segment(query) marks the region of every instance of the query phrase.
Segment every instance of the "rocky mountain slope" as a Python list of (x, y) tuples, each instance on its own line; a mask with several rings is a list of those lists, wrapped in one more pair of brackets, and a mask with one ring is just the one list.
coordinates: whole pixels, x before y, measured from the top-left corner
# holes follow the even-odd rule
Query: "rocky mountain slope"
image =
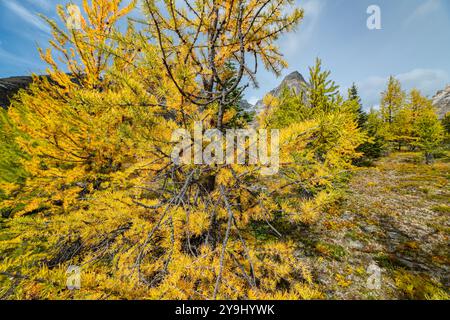
[(5, 109), (9, 106), (10, 102), (10, 98), (15, 94), (21, 89), (25, 88), (32, 82), (32, 78), (29, 76), (23, 76), (21, 77), (12, 77), (8, 78), (0, 79), (0, 107)]
[(239, 105), (245, 113), (246, 112), (253, 112), (254, 110), (254, 105), (253, 105), (246, 100), (244, 99), (240, 101)]
[[(286, 87), (298, 93), (302, 90), (303, 87), (306, 82), (304, 78), (298, 71), (294, 71), (283, 79), (283, 80), (279, 86), (267, 93), (275, 97), (280, 97), (282, 92), (283, 88)], [(257, 113), (261, 111), (264, 107), (263, 100), (259, 100), (255, 106), (255, 109)]]
[(446, 114), (450, 112), (450, 85), (443, 90), (438, 91), (437, 93), (433, 98), (433, 103), (435, 106), (437, 110), (440, 119), (442, 119)]

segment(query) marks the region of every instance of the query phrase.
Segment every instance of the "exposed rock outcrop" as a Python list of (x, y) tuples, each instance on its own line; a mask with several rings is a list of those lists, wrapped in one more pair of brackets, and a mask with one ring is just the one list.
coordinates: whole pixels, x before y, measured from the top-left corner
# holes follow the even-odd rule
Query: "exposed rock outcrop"
[[(304, 78), (298, 71), (294, 71), (283, 79), (283, 80), (279, 86), (267, 93), (275, 97), (280, 97), (282, 92), (283, 88), (287, 87), (289, 89), (294, 91), (298, 94), (303, 88), (304, 84), (306, 84), (306, 82)], [(259, 113), (264, 107), (263, 100), (259, 100), (255, 106), (256, 112)]]
[(279, 86), (268, 93), (276, 97), (280, 96), (284, 87), (286, 87), (290, 89), (296, 91), (294, 92), (299, 93), (302, 89), (303, 84), (307, 84), (304, 78), (298, 71), (294, 71), (283, 79), (283, 80)]
[(239, 104), (243, 111), (246, 112), (253, 112), (254, 110), (254, 105), (250, 104), (247, 100), (243, 99), (245, 100), (241, 100)]
[(10, 103), (10, 99), (21, 89), (28, 87), (32, 81), (32, 76), (23, 76), (21, 77), (12, 77), (8, 78), (0, 79), (0, 107), (5, 109), (9, 107)]
[(437, 110), (440, 119), (443, 119), (446, 114), (450, 112), (450, 85), (443, 90), (438, 91), (437, 93), (433, 98), (433, 103)]

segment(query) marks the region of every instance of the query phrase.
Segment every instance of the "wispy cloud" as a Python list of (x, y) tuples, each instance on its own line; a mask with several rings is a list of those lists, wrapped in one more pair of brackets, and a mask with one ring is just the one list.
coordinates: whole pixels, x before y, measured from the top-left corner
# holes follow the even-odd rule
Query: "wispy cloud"
[(47, 12), (51, 10), (56, 5), (52, 4), (52, 0), (26, 0), (29, 4), (34, 6), (39, 7), (40, 10), (47, 11)]
[(418, 6), (413, 12), (405, 21), (405, 26), (407, 26), (411, 24), (414, 20), (419, 19), (428, 15), (440, 9), (441, 7), (441, 0), (427, 0), (427, 1)]
[(6, 7), (24, 21), (33, 26), (46, 33), (50, 33), (50, 29), (48, 25), (37, 16), (37, 14), (33, 13), (26, 8), (15, 1), (2, 1)]
[[(450, 76), (446, 71), (437, 69), (415, 69), (408, 72), (395, 75), (395, 77), (401, 82), (403, 90), (419, 89), (424, 95), (432, 96), (439, 90), (445, 87), (450, 81)], [(379, 104), (381, 92), (385, 90), (389, 76), (384, 77), (374, 76), (375, 77), (370, 77), (358, 83), (359, 90), (364, 104), (368, 108)]]
[(321, 0), (308, 0), (306, 1), (298, 1), (297, 5), (304, 9), (304, 19), (300, 25), (298, 32), (291, 33), (286, 36), (282, 46), (285, 53), (288, 55), (291, 53), (295, 53), (299, 50), (307, 46), (309, 41), (312, 37), (314, 33), (315, 29), (318, 24), (321, 14), (325, 6), (325, 1)]

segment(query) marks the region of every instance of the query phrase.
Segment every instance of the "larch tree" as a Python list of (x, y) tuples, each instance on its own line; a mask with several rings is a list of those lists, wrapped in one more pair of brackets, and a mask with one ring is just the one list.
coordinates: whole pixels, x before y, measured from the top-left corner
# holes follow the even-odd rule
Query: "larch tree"
[[(95, 175), (101, 172), (113, 170), (119, 160), (113, 156), (121, 144), (108, 134), (108, 130), (120, 125), (121, 117), (114, 113), (114, 109), (120, 109), (116, 104), (113, 108), (109, 103), (115, 99), (112, 87), (107, 89), (109, 82), (106, 72), (112, 59), (110, 52), (114, 46), (111, 42), (110, 37), (114, 31), (116, 22), (133, 8), (133, 3), (121, 9), (119, 8), (121, 1), (82, 1), (87, 18), (81, 19), (81, 30), (74, 29), (63, 31), (55, 21), (47, 20), (51, 27), (54, 39), (50, 41), (50, 49), (40, 50), (42, 59), (50, 65), (47, 77), (34, 76), (34, 81), (28, 90), (23, 91), (15, 98), (9, 111), (9, 116), (22, 133), (18, 140), (22, 150), (33, 157), (24, 163), (25, 169), (37, 179), (28, 179), (24, 188), (32, 193), (47, 186), (52, 190), (67, 190), (60, 185), (75, 183), (81, 183), (79, 179), (84, 178), (94, 184), (97, 179)], [(58, 12), (63, 23), (69, 19), (62, 6), (58, 6)], [(36, 207), (41, 207), (45, 205), (39, 202), (40, 197), (34, 196), (33, 206), (24, 210)], [(42, 192), (43, 198), (49, 197), (47, 192)], [(47, 202), (55, 203), (54, 199), (47, 199)], [(93, 177), (88, 178), (91, 172)]]
[(389, 124), (393, 124), (399, 112), (402, 108), (404, 104), (405, 100), (405, 95), (401, 87), (400, 81), (391, 76), (389, 79), (386, 91), (382, 92), (381, 103), (380, 108), (382, 117), (384, 122)]
[[(257, 86), (256, 75), (259, 60), (271, 71), (277, 74), (287, 65), (275, 42), (281, 35), (294, 29), (303, 17), (303, 11), (295, 6), (293, 0), (260, 1), (252, 0), (186, 1), (165, 1), (145, 0), (143, 5), (148, 20), (142, 21), (150, 34), (160, 46), (160, 55), (168, 75), (186, 101), (203, 108), (215, 106), (214, 126), (222, 130), (226, 105), (236, 102), (234, 92), (238, 87), (242, 91), (249, 85), (242, 85), (243, 79), (248, 78)], [(235, 66), (234, 70), (229, 68), (230, 64)]]
[(415, 122), (415, 130), (418, 137), (417, 144), (423, 151), (427, 165), (433, 161), (433, 155), (437, 150), (441, 144), (444, 137), (444, 131), (441, 123), (438, 119), (436, 113), (431, 110), (425, 110)]
[[(133, 224), (133, 218), (139, 217), (139, 210), (132, 207), (132, 191), (124, 194), (139, 177), (134, 173), (161, 169), (165, 164), (158, 162), (161, 153), (170, 152), (171, 146), (160, 141), (166, 140), (170, 142), (171, 126), (161, 114), (166, 111), (160, 108), (161, 93), (166, 93), (160, 75), (162, 70), (155, 61), (155, 49), (149, 45), (142, 48), (129, 47), (133, 33), (132, 25), (124, 35), (117, 30), (117, 22), (133, 9), (134, 1), (124, 6), (118, 1), (83, 1), (83, 12), (80, 29), (66, 29), (68, 16), (62, 7), (58, 7), (63, 26), (48, 19), (54, 39), (50, 41), (50, 49), (40, 51), (43, 59), (50, 66), (47, 77), (34, 76), (34, 81), (29, 89), (21, 91), (14, 99), (8, 113), (12, 130), (20, 132), (15, 139), (21, 151), (29, 156), (21, 161), (27, 173), (26, 180), (20, 183), (2, 183), (0, 188), (6, 192), (6, 199), (2, 204), (2, 211), (12, 218), (4, 226), (5, 238), (0, 247), (2, 261), (0, 273), (13, 279), (16, 295), (26, 298), (70, 297), (70, 292), (60, 292), (65, 286), (60, 278), (69, 262), (85, 266), (91, 261), (102, 264), (109, 253), (106, 249), (117, 250), (113, 245)], [(92, 282), (80, 296), (94, 298), (99, 279), (111, 270), (97, 265), (93, 267)], [(132, 284), (121, 282), (124, 291), (115, 293), (125, 298), (125, 292), (132, 289)], [(24, 279), (17, 288), (14, 282), (18, 279)], [(145, 223), (135, 222), (136, 226), (145, 227)], [(149, 71), (143, 76), (143, 66)], [(112, 284), (106, 281), (103, 289)], [(148, 165), (142, 170), (144, 161)], [(26, 250), (26, 255), (18, 254)]]
[(419, 136), (416, 130), (416, 124), (420, 117), (430, 112), (435, 114), (435, 110), (431, 100), (423, 96), (419, 90), (413, 89), (409, 94), (404, 108), (402, 111), (400, 116), (402, 120), (401, 123), (402, 128), (401, 130), (403, 133), (405, 138), (404, 140), (410, 144), (411, 148), (414, 148), (416, 142)]
[(367, 125), (370, 136), (374, 137), (376, 142), (376, 154), (380, 154), (381, 151), (388, 151), (389, 147), (394, 142), (400, 152), (402, 145), (407, 145), (412, 150), (418, 148), (424, 153), (427, 164), (431, 162), (433, 158), (433, 153), (438, 149), (442, 142), (444, 136), (442, 123), (439, 120), (435, 109), (431, 100), (421, 94), (420, 90), (414, 89), (407, 95), (401, 90), (400, 83), (392, 77), (389, 81), (387, 90), (382, 94), (381, 109), (378, 111), (372, 110), (369, 114)]
[(313, 113), (323, 113), (331, 111), (339, 104), (335, 99), (343, 99), (338, 93), (339, 88), (333, 80), (329, 79), (331, 71), (326, 71), (322, 70), (322, 62), (318, 57), (314, 66), (309, 68), (309, 80), (308, 84), (311, 88), (311, 90), (307, 90), (306, 98), (307, 104), (311, 109)]
[(296, 181), (294, 189), (287, 188), (287, 192), (278, 195), (282, 200), (282, 204), (287, 212), (295, 212), (294, 208), (299, 207), (303, 212), (297, 218), (304, 223), (311, 223), (320, 219), (321, 213), (339, 197), (342, 191), (340, 187), (344, 184), (352, 167), (352, 161), (361, 156), (357, 149), (366, 139), (364, 132), (358, 127), (358, 113), (353, 100), (344, 100), (339, 93), (339, 89), (330, 78), (330, 72), (322, 70), (321, 61), (317, 60), (316, 65), (310, 68), (310, 76), (307, 83), (298, 95), (285, 90), (280, 99), (262, 115), (263, 122), (274, 128), (281, 128), (281, 150), (285, 160), (291, 164), (282, 168), (279, 177), (280, 181)]
[[(25, 298), (51, 298), (246, 299), (317, 299), (323, 296), (314, 283), (311, 272), (298, 257), (298, 245), (294, 240), (298, 225), (316, 223), (340, 196), (342, 186), (352, 167), (352, 160), (359, 155), (355, 149), (365, 139), (358, 127), (354, 104), (343, 99), (319, 61), (310, 71), (310, 88), (302, 99), (294, 99), (283, 108), (283, 101), (273, 101), (274, 109), (261, 127), (267, 129), (280, 128), (280, 171), (268, 176), (260, 175), (268, 163), (253, 163), (246, 157), (242, 163), (178, 163), (170, 157), (177, 141), (172, 141), (172, 131), (181, 128), (196, 135), (195, 124), (201, 122), (203, 132), (222, 134), (224, 129), (236, 127), (233, 105), (246, 87), (245, 81), (256, 83), (255, 75), (259, 62), (277, 75), (286, 64), (275, 42), (281, 35), (294, 29), (303, 17), (303, 10), (293, 7), (294, 0), (266, 0), (142, 1), (144, 18), (135, 18), (125, 31), (118, 30), (117, 22), (133, 9), (133, 4), (122, 6), (120, 0), (83, 2), (84, 14), (80, 30), (62, 30), (56, 23), (49, 21), (53, 31), (52, 50), (41, 50), (42, 57), (51, 67), (48, 78), (38, 78), (28, 91), (21, 92), (15, 99), (9, 113), (10, 119), (21, 133), (17, 144), (31, 157), (22, 161), (29, 175), (23, 184), (1, 184), (9, 198), (4, 204), (13, 211), (0, 236), (0, 270), (2, 285), (13, 288), (11, 296)], [(82, 289), (74, 292), (65, 289), (66, 271), (71, 264), (82, 267)], [(272, 116), (282, 109), (289, 112), (303, 102), (305, 115), (291, 120)], [(209, 147), (207, 139), (198, 143), (189, 138), (190, 145), (203, 151)], [(255, 146), (247, 138), (243, 148), (247, 151)], [(68, 19), (61, 7), (59, 11), (64, 23)], [(269, 145), (275, 144), (275, 134), (268, 137)]]
[[(50, 51), (42, 51), (42, 58), (51, 65), (50, 78), (38, 78), (28, 91), (20, 92), (9, 111), (12, 121), (25, 136), (18, 143), (32, 158), (23, 164), (30, 174), (24, 185), (6, 185), (9, 199), (5, 204), (13, 210), (0, 247), (1, 260), (0, 273), (7, 276), (5, 285), (14, 287), (14, 296), (27, 298), (74, 297), (65, 287), (64, 275), (68, 265), (79, 265), (83, 271), (83, 289), (74, 293), (78, 298), (160, 298), (215, 299), (319, 298), (321, 294), (313, 284), (310, 272), (295, 256), (296, 244), (280, 232), (275, 227), (283, 205), (275, 195), (282, 181), (260, 178), (258, 165), (178, 165), (171, 161), (171, 132), (178, 127), (191, 128), (196, 120), (202, 120), (206, 128), (223, 129), (233, 118), (227, 107), (235, 101), (242, 79), (255, 76), (245, 60), (248, 54), (261, 60), (272, 71), (278, 72), (285, 64), (274, 42), (282, 34), (293, 29), (302, 17), (302, 11), (297, 9), (285, 14), (292, 1), (210, 1), (186, 2), (182, 9), (173, 0), (158, 4), (145, 0), (144, 5), (148, 19), (141, 30), (135, 29), (132, 24), (124, 34), (114, 28), (114, 23), (131, 10), (132, 6), (120, 7), (120, 1), (85, 1), (82, 29), (66, 32), (50, 20), (54, 36), (51, 46), (57, 50), (70, 74), (65, 73)], [(313, 204), (306, 205), (294, 220), (307, 220)], [(255, 233), (255, 227), (273, 240), (261, 243)], [(288, 181), (286, 187), (295, 190), (295, 185)], [(59, 9), (64, 22), (68, 19)], [(281, 291), (281, 283), (289, 284)], [(21, 278), (19, 286), (14, 281)]]
[(384, 139), (392, 143), (396, 143), (398, 149), (400, 150), (405, 141), (409, 141), (407, 134), (409, 130), (405, 127), (409, 118), (406, 114), (408, 110), (406, 107), (406, 94), (402, 89), (400, 81), (391, 76), (388, 81), (387, 88), (381, 95), (380, 110), (380, 114), (383, 121), (383, 127)]

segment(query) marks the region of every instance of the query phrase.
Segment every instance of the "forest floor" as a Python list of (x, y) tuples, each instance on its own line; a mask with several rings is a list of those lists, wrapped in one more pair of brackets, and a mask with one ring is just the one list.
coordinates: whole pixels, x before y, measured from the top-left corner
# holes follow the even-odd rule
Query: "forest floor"
[(380, 160), (371, 167), (359, 169), (352, 179), (346, 198), (338, 209), (331, 210), (315, 228), (311, 239), (311, 230), (307, 231), (301, 241), (303, 249), (301, 254), (313, 271), (316, 281), (327, 299), (450, 299), (450, 256), (449, 252), (450, 226), (450, 157), (443, 157), (430, 166), (423, 164), (420, 155), (416, 153), (396, 153)]

